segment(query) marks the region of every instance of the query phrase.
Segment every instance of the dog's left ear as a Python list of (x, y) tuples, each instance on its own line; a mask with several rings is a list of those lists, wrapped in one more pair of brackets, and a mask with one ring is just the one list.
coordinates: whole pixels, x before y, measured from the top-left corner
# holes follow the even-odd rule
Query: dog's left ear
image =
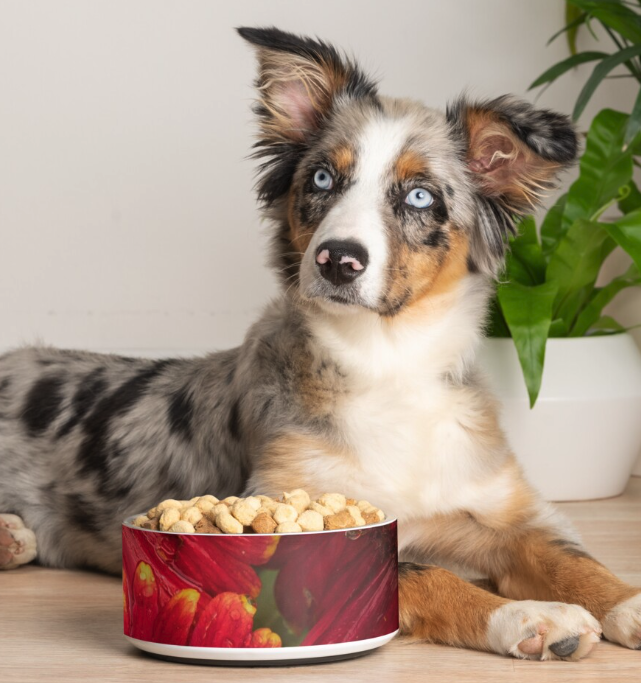
[(367, 78), (353, 62), (340, 55), (336, 49), (327, 43), (281, 31), (275, 28), (242, 28), (237, 32), (257, 49), (259, 69), (256, 85), (259, 92), (259, 99), (255, 110), (259, 117), (260, 133), (257, 156), (268, 157), (264, 177), (259, 186), (260, 197), (269, 203), (287, 191), (297, 162), (310, 140), (323, 125), (337, 100), (344, 97), (352, 98), (373, 97), (376, 92), (376, 85)]
[(447, 117), (462, 146), (470, 176), (477, 190), (479, 226), (472, 240), (473, 257), (479, 267), (494, 273), (503, 255), (505, 237), (514, 230), (514, 218), (535, 210), (545, 194), (555, 188), (557, 175), (575, 160), (578, 149), (577, 137), (572, 123), (567, 116), (547, 110), (534, 108), (531, 104), (505, 95), (492, 101), (471, 103), (462, 98), (448, 107)]

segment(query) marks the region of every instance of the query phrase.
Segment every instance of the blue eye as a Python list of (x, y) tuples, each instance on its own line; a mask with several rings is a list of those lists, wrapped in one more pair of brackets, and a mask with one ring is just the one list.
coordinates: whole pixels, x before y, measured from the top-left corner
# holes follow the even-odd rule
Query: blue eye
[(433, 197), (430, 192), (423, 188), (415, 188), (409, 193), (405, 199), (405, 202), (416, 208), (423, 209), (431, 205), (433, 201)]
[(316, 171), (313, 178), (314, 183), (316, 187), (322, 190), (330, 190), (333, 186), (334, 182), (332, 177), (330, 173), (325, 169), (320, 168)]

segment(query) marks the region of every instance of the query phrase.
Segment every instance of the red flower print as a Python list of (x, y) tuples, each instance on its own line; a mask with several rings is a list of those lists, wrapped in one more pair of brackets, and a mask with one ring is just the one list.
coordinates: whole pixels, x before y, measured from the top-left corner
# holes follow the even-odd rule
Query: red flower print
[(396, 524), (385, 527), (361, 530), (355, 529), (339, 534), (318, 534), (314, 543), (304, 546), (306, 538), (302, 536), (282, 539), (280, 547), (270, 566), (281, 568), (275, 585), (275, 595), (279, 609), (291, 628), (300, 633), (308, 632), (301, 645), (334, 643), (370, 638), (392, 632), (398, 627), (396, 536)]
[(252, 633), (248, 646), (254, 648), (275, 648), (283, 646), (280, 636), (268, 628), (259, 628)]
[(251, 637), (254, 616), (256, 609), (245, 595), (228, 592), (223, 592), (214, 597), (200, 616), (194, 628), (189, 644), (193, 646), (210, 647), (243, 647)]
[(159, 608), (158, 599), (158, 585), (150, 564), (140, 561), (136, 567), (132, 584), (133, 603), (131, 613), (132, 636), (142, 640), (148, 640)]
[(198, 604), (201, 598), (201, 593), (194, 589), (184, 589), (177, 592), (159, 611), (155, 621), (152, 640), (156, 642), (183, 645), (187, 643), (192, 627)]

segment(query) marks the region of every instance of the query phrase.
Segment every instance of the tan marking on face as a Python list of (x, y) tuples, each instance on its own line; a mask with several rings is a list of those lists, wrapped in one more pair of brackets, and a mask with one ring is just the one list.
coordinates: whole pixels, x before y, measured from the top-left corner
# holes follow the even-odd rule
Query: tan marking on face
[(461, 231), (448, 231), (449, 250), (445, 254), (445, 259), (439, 250), (418, 249), (413, 251), (408, 245), (400, 243), (393, 249), (390, 268), (390, 285), (385, 299), (391, 303), (405, 299), (405, 305), (396, 317), (421, 314), (427, 307), (433, 315), (435, 311), (433, 299), (439, 295), (448, 293), (468, 274), (467, 257), (469, 250), (468, 237)]
[(508, 602), (504, 599), (464, 581), (452, 573), (439, 567), (428, 567), (421, 571), (399, 571), (399, 612), (401, 632), (413, 638), (434, 642), (480, 649), (487, 649), (487, 631), (490, 615), (497, 609)]
[(411, 179), (425, 173), (426, 169), (426, 163), (424, 159), (418, 152), (408, 149), (401, 153), (395, 163), (394, 172), (397, 180), (402, 181)]
[(348, 145), (341, 145), (332, 150), (329, 155), (333, 165), (338, 172), (344, 175), (349, 173), (354, 164), (354, 150)]
[(289, 239), (293, 258), (300, 263), (312, 239), (315, 230), (317, 226), (302, 225), (299, 220), (295, 208), (295, 204), (299, 189), (297, 185), (293, 184), (289, 191), (288, 204), (288, 213)]

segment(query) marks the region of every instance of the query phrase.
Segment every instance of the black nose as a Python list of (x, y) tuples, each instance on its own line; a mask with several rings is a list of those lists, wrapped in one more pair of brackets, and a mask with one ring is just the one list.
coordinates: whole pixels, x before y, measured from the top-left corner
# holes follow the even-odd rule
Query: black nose
[(323, 243), (317, 248), (316, 262), (322, 276), (334, 285), (342, 285), (352, 282), (366, 270), (368, 262), (368, 254), (365, 248), (358, 243), (349, 241), (330, 240)]

